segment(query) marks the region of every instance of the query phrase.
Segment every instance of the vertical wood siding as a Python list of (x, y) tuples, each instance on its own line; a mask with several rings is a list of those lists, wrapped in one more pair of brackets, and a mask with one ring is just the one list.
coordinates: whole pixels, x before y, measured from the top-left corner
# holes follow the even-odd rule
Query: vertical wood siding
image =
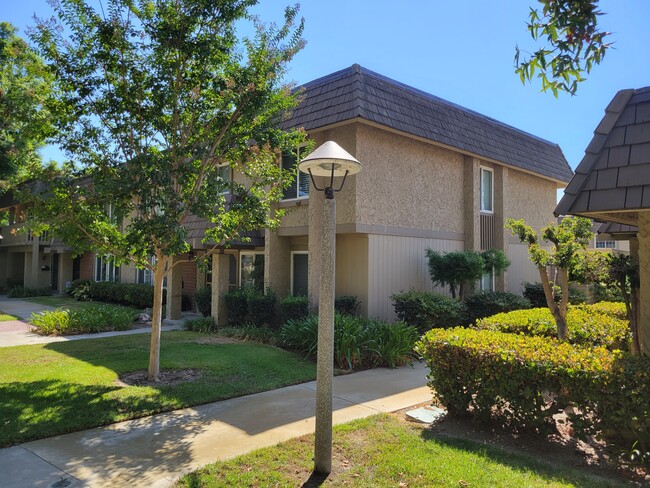
[(512, 262), (507, 271), (507, 277), (508, 291), (517, 294), (521, 294), (523, 290), (522, 283), (527, 282), (539, 282), (540, 278), (538, 270), (530, 260), (528, 253), (527, 245), (510, 243), (507, 250), (508, 259)]
[(354, 295), (361, 303), (359, 312), (365, 315), (368, 311), (368, 235), (337, 235), (336, 264), (336, 295)]
[[(368, 295), (368, 316), (391, 321), (395, 318), (391, 295), (412, 289), (428, 290), (434, 289), (428, 271), (427, 260), (425, 254), (427, 247), (440, 252), (462, 251), (464, 246), (463, 241), (376, 235), (368, 235)], [(436, 291), (447, 293), (447, 291), (436, 287)]]

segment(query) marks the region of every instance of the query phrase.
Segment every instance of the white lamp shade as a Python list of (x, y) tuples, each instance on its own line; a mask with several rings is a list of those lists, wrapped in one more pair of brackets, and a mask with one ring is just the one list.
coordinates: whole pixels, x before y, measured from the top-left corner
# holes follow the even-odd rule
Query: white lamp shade
[(342, 148), (336, 143), (332, 141), (327, 141), (303, 159), (301, 161), (298, 166), (299, 170), (304, 173), (310, 173), (310, 169), (313, 176), (323, 176), (330, 177), (332, 174), (332, 167), (334, 167), (334, 176), (337, 177), (345, 176), (346, 172), (350, 175), (360, 172), (362, 168), (362, 164)]

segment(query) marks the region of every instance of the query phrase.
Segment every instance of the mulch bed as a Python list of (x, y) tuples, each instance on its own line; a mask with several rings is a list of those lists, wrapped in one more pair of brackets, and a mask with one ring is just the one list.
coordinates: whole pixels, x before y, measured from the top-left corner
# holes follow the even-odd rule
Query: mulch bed
[(144, 370), (128, 373), (120, 376), (116, 383), (120, 386), (151, 386), (174, 385), (198, 380), (203, 374), (201, 370), (195, 369), (184, 369), (180, 370), (161, 370), (157, 381), (148, 381), (148, 372)]

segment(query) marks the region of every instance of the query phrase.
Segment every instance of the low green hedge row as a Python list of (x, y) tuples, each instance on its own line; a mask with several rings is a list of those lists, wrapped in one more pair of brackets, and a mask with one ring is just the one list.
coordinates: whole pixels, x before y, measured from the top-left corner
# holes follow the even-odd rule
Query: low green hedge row
[(392, 295), (393, 302), (396, 315), (399, 320), (417, 328), (418, 332), (423, 333), (432, 328), (444, 328), (456, 326), (463, 322), (466, 311), (464, 303), (452, 298), (435, 292), (411, 290)]
[[(89, 280), (75, 280), (66, 291), (66, 294), (79, 301), (87, 301), (92, 300), (111, 303), (115, 303), (143, 309), (152, 307), (154, 294), (153, 286), (144, 284), (140, 284), (113, 282), (97, 282)], [(167, 295), (163, 292), (163, 305)]]
[(534, 337), (484, 330), (460, 328), (446, 330), (434, 329), (428, 332), (417, 345), (417, 350), (425, 359), (430, 369), (429, 384), (443, 404), (454, 414), (468, 413), (482, 420), (493, 419), (513, 428), (547, 432), (555, 425), (552, 416), (563, 408), (578, 438), (594, 434), (604, 434), (615, 437), (629, 448), (637, 441), (637, 447), (647, 450), (650, 445), (650, 357), (634, 357), (619, 351), (610, 351), (603, 347), (585, 348), (543, 337)]
[(32, 314), (30, 321), (37, 329), (38, 333), (45, 335), (69, 335), (85, 333), (94, 333), (107, 331), (126, 330), (131, 329), (138, 313), (131, 309), (106, 305), (93, 305), (73, 310), (59, 309)]
[(49, 287), (38, 287), (34, 288), (32, 287), (14, 286), (8, 293), (8, 297), (11, 298), (37, 297), (42, 296), (48, 296), (52, 295), (53, 290)]
[[(394, 367), (411, 362), (415, 358), (413, 349), (418, 337), (418, 333), (416, 329), (401, 322), (393, 324), (377, 320), (367, 319), (346, 314), (336, 313), (335, 318), (334, 345), (335, 362), (341, 369), (351, 369), (383, 366)], [(282, 326), (279, 333), (280, 345), (289, 349), (297, 351), (308, 357), (316, 356), (318, 337), (318, 317), (313, 315), (301, 320), (290, 320)]]
[(603, 301), (592, 304), (584, 304), (576, 305), (574, 308), (591, 310), (592, 311), (611, 316), (620, 320), (627, 320), (627, 312), (626, 308), (625, 303), (621, 302), (614, 302)]
[[(602, 313), (591, 306), (578, 306), (567, 309), (567, 324), (569, 332), (569, 342), (576, 344), (599, 346), (604, 346), (611, 350), (616, 349), (628, 350), (630, 342), (629, 326), (627, 320), (622, 320), (611, 314)], [(497, 314), (477, 321), (475, 328), (479, 329), (521, 334), (532, 336), (557, 337), (557, 326), (548, 308), (536, 308), (527, 310), (518, 310), (506, 313)]]

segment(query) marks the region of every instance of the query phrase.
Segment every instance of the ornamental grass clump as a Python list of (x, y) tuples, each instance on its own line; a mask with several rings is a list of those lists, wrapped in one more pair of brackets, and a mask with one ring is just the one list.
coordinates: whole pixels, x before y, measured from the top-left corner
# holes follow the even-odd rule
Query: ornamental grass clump
[(593, 434), (604, 435), (628, 448), (635, 444), (645, 450), (650, 446), (650, 358), (633, 356), (621, 351), (611, 351), (603, 347), (580, 347), (552, 338), (462, 328), (444, 330), (434, 329), (423, 336), (416, 349), (425, 359), (430, 370), (429, 385), (451, 414), (469, 414), (480, 420), (492, 420), (515, 430), (528, 430), (547, 433), (555, 428), (554, 414), (564, 410), (577, 438), (584, 438)]
[[(334, 349), (334, 360), (337, 366), (342, 369), (353, 369), (377, 367), (383, 366), (394, 367), (411, 362), (416, 356), (413, 349), (418, 337), (418, 333), (416, 329), (402, 322), (391, 323), (343, 314), (335, 314)], [(280, 344), (284, 347), (298, 352), (308, 357), (316, 356), (318, 337), (318, 317), (313, 315), (301, 320), (288, 320), (280, 330)]]
[(59, 309), (32, 314), (30, 321), (37, 329), (38, 333), (44, 335), (68, 335), (132, 329), (137, 313), (133, 309), (103, 305), (94, 305), (73, 310)]

